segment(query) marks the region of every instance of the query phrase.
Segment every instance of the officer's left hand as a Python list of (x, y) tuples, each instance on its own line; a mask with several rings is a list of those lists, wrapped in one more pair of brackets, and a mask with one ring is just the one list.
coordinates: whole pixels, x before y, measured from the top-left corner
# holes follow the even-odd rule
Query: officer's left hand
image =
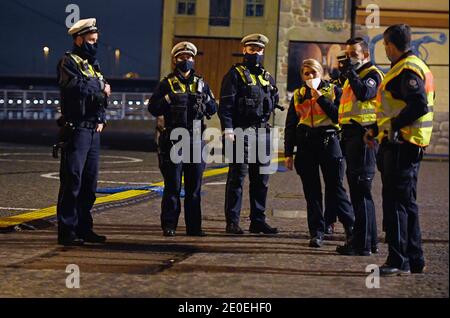
[(104, 90), (103, 91), (106, 95), (108, 98), (111, 94), (111, 86), (109, 84), (105, 84)]
[(313, 98), (317, 100), (321, 95), (322, 97), (322, 93), (319, 91), (313, 88), (311, 88), (311, 94)]
[(101, 133), (104, 127), (104, 124), (102, 123), (98, 123), (96, 126), (96, 132), (100, 133), (100, 131)]
[(373, 149), (375, 146), (376, 145), (375, 142), (373, 129), (368, 129), (363, 136), (363, 140), (366, 145), (367, 145), (369, 149)]

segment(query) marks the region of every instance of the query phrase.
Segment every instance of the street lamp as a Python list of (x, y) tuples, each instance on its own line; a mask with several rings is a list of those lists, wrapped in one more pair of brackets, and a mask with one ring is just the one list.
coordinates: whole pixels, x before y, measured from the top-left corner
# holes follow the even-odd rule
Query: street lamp
[(117, 71), (119, 70), (120, 58), (121, 53), (120, 49), (115, 49), (114, 53), (115, 57), (115, 75), (117, 76), (119, 72)]
[(44, 45), (43, 50), (45, 62), (45, 74), (48, 75), (48, 61), (49, 51), (50, 51), (49, 47), (45, 46)]

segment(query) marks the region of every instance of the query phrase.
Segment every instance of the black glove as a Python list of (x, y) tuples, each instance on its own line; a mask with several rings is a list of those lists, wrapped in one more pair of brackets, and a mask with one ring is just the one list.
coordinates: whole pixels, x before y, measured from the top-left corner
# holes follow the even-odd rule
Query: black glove
[(188, 94), (184, 93), (176, 93), (170, 92), (168, 95), (170, 102), (171, 105), (186, 105), (188, 101)]
[(189, 105), (195, 105), (197, 102), (197, 94), (189, 94), (188, 97)]

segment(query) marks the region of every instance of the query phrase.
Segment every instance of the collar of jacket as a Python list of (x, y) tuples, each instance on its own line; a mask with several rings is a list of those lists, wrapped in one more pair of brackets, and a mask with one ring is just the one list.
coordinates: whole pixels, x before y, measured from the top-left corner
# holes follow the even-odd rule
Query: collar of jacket
[(400, 57), (395, 63), (391, 63), (391, 68), (393, 68), (398, 62), (407, 57), (411, 55), (415, 55), (414, 54), (412, 51), (413, 50), (410, 50), (406, 52), (402, 55)]

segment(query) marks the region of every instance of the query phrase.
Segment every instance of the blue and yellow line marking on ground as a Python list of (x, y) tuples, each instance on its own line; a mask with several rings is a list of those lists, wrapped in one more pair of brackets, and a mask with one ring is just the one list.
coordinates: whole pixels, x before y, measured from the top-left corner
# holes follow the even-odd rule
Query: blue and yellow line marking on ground
[[(16, 215), (0, 218), (0, 228), (6, 228), (29, 222), (56, 216), (56, 206), (57, 205)], [(149, 184), (150, 189), (140, 190), (128, 190), (97, 198), (94, 204), (95, 205), (120, 201), (133, 198), (153, 192), (152, 187), (164, 187), (164, 181)], [(219, 168), (212, 168), (205, 171), (203, 175), (203, 178), (211, 177), (226, 174), (228, 171), (228, 167), (221, 167)], [(279, 157), (271, 161), (277, 163), (284, 160), (284, 157)]]

